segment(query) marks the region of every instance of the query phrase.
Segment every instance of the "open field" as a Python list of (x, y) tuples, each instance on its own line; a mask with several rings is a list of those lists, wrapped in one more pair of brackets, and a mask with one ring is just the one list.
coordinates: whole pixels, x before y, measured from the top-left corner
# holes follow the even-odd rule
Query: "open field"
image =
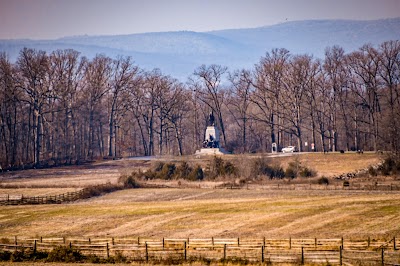
[[(104, 236), (122, 237), (129, 236), (186, 238), (191, 237), (207, 238), (212, 237), (265, 237), (272, 238), (305, 237), (331, 238), (342, 237), (381, 237), (388, 238), (399, 235), (400, 207), (400, 196), (398, 192), (384, 191), (272, 190), (254, 186), (249, 190), (244, 189), (238, 190), (213, 189), (222, 180), (215, 182), (204, 181), (192, 183), (184, 188), (144, 189), (135, 189), (119, 191), (103, 196), (61, 205), (0, 206), (0, 235), (12, 236), (16, 235), (31, 236), (83, 236), (87, 237)], [(123, 160), (100, 162), (86, 165), (11, 172), (0, 175), (1, 184), (7, 188), (0, 188), (0, 194), (40, 196), (75, 191), (84, 186), (117, 181), (120, 175), (138, 169), (146, 169), (155, 162), (148, 160), (123, 159)], [(381, 157), (375, 154), (333, 153), (329, 154), (305, 154), (290, 156), (282, 156), (267, 159), (283, 166), (296, 158), (304, 164), (314, 169), (321, 175), (330, 176), (367, 167), (380, 161)], [(223, 159), (230, 159), (240, 165), (248, 166), (252, 158), (261, 155), (228, 155)], [(183, 158), (192, 164), (206, 165), (210, 159), (190, 157)], [(182, 158), (170, 157), (169, 161), (178, 161)], [(177, 181), (171, 181), (170, 184), (177, 186)], [(289, 181), (265, 181), (286, 183)]]
[(369, 236), (379, 238), (389, 238), (400, 235), (400, 204), (399, 206), (400, 194), (396, 192), (326, 191), (293, 191), (186, 189), (133, 189), (114, 192), (102, 197), (85, 200), (71, 204), (23, 206), (0, 206), (0, 235), (7, 236), (21, 235), (26, 236), (66, 236), (97, 237), (101, 236), (124, 237), (142, 236), (160, 238), (164, 237), (179, 238), (240, 237), (245, 238), (262, 237), (275, 238), (302, 237), (335, 238), (339, 237), (352, 238), (364, 238)]
[[(329, 154), (300, 154), (280, 156), (267, 159), (270, 164), (279, 164), (285, 167), (292, 161), (296, 160), (318, 172), (318, 177), (311, 179), (258, 180), (252, 182), (249, 189), (216, 189), (215, 187), (230, 180), (224, 178), (212, 181), (190, 182), (175, 180), (164, 183), (171, 188), (148, 188), (121, 190), (106, 195), (64, 204), (8, 206), (0, 206), (0, 237), (56, 237), (97, 238), (101, 237), (130, 238), (142, 237), (155, 239), (170, 238), (228, 238), (253, 239), (257, 238), (280, 239), (340, 238), (349, 239), (382, 239), (389, 240), (395, 237), (400, 237), (400, 193), (395, 191), (369, 190), (331, 190), (342, 185), (343, 181), (331, 179), (330, 189), (321, 189), (289, 190), (290, 184), (315, 184), (316, 179), (322, 176), (332, 177), (344, 173), (366, 168), (379, 163), (382, 157), (376, 154), (333, 153)], [(138, 169), (146, 170), (160, 160), (166, 160), (178, 163), (183, 160), (193, 165), (199, 164), (206, 168), (212, 158), (199, 158), (189, 156), (182, 158), (178, 157), (145, 159), (146, 158), (98, 162), (85, 165), (1, 173), (0, 178), (0, 195), (44, 196), (76, 191), (84, 187), (108, 182), (116, 183), (121, 174), (127, 174)], [(251, 167), (251, 160), (261, 155), (227, 155), (223, 160), (230, 160), (240, 167), (241, 173), (245, 174)], [(398, 177), (364, 177), (351, 180), (352, 184), (365, 182), (399, 184)], [(280, 190), (272, 188), (277, 185), (285, 185)], [(159, 184), (166, 181), (151, 181)], [(45, 264), (60, 266), (64, 264)], [(28, 263), (19, 265), (33, 265)]]

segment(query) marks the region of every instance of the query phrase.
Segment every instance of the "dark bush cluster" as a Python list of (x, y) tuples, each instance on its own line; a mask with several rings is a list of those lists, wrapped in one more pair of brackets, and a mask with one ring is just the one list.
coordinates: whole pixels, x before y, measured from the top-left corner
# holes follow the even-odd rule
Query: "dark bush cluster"
[(48, 253), (48, 256), (46, 260), (48, 262), (62, 262), (73, 263), (80, 262), (84, 260), (84, 257), (80, 251), (73, 248), (62, 246), (60, 246), (53, 249), (53, 250)]
[[(149, 170), (144, 172), (139, 170), (139, 171), (132, 172), (131, 176), (125, 177), (121, 177), (120, 182), (126, 179), (130, 178), (134, 180), (143, 179), (147, 180), (158, 179), (166, 180), (179, 179), (184, 179), (192, 181), (203, 180), (204, 176), (204, 173), (201, 167), (198, 165), (194, 167), (190, 166), (187, 162), (183, 161), (180, 165), (177, 166), (173, 163), (169, 163), (159, 162)], [(136, 180), (134, 184), (138, 184)]]
[(135, 179), (135, 175), (131, 174), (132, 175), (121, 175), (118, 180), (118, 183), (122, 184), (123, 188), (139, 188), (140, 186), (140, 185), (136, 178)]
[(238, 169), (232, 162), (226, 161), (219, 157), (214, 157), (211, 161), (204, 172), (203, 168), (199, 165), (193, 166), (188, 163), (184, 161), (179, 164), (162, 162), (157, 162), (150, 170), (146, 171), (137, 171), (133, 172), (130, 176), (126, 177), (121, 177), (120, 180), (121, 183), (125, 183), (124, 179), (125, 180), (129, 178), (136, 180), (144, 179), (145, 180), (159, 179), (164, 180), (171, 180), (182, 179), (192, 181), (197, 181), (202, 180), (205, 178), (214, 179), (221, 176), (238, 176)]
[(329, 185), (329, 179), (327, 177), (323, 176), (322, 177), (318, 179), (318, 184), (323, 185)]
[(285, 176), (291, 178), (302, 177), (306, 178), (308, 177), (312, 177), (316, 176), (316, 172), (313, 170), (305, 166), (303, 166), (301, 162), (297, 159), (294, 161), (289, 163), (289, 164), (285, 172)]
[[(151, 180), (155, 179), (168, 180), (173, 180), (182, 179), (192, 181), (197, 181), (205, 179), (213, 180), (219, 177), (239, 177), (239, 169), (235, 164), (216, 156), (207, 165), (205, 170), (199, 165), (193, 166), (184, 161), (178, 164), (169, 162), (158, 162), (152, 166), (150, 170), (144, 171), (139, 170), (133, 172), (129, 175), (124, 175), (120, 177), (119, 182), (125, 188), (134, 188), (141, 187), (137, 180)], [(300, 161), (296, 159), (295, 161), (290, 162), (286, 170), (278, 164), (269, 164), (268, 158), (262, 157), (254, 160), (249, 163), (251, 170), (242, 177), (246, 178), (253, 177), (266, 177), (270, 179), (281, 179), (286, 177), (290, 178), (303, 177), (312, 177), (316, 176), (316, 172), (309, 168), (302, 165)]]
[(220, 157), (215, 156), (211, 162), (210, 163), (206, 172), (206, 177), (212, 179), (214, 179), (221, 176), (237, 176), (238, 174), (238, 168), (232, 163), (228, 161), (225, 161)]
[(110, 256), (109, 258), (102, 258), (95, 255), (84, 255), (77, 249), (66, 246), (59, 246), (50, 251), (34, 251), (31, 249), (25, 249), (17, 250), (13, 252), (7, 251), (0, 251), (0, 261), (21, 262), (33, 261), (48, 262), (79, 263), (77, 262), (88, 263), (123, 263), (128, 262), (127, 258), (122, 255), (123, 254), (118, 253), (114, 256)]
[(378, 170), (375, 175), (379, 174), (378, 173), (378, 171), (383, 175), (387, 176), (392, 175), (398, 175), (400, 172), (400, 157), (392, 155), (392, 156), (387, 157), (379, 167), (377, 170)]
[(119, 190), (123, 189), (123, 187), (121, 185), (117, 184), (106, 183), (106, 184), (90, 186), (85, 188), (83, 191), (83, 198), (88, 198), (93, 197), (100, 196), (104, 194), (113, 192)]
[(265, 176), (271, 179), (279, 179), (287, 177), (287, 178), (306, 177), (312, 177), (316, 176), (316, 172), (309, 168), (302, 165), (300, 161), (296, 159), (295, 161), (289, 163), (289, 164), (285, 171), (281, 166), (276, 164), (271, 166), (266, 158), (261, 157), (254, 160), (252, 164), (252, 169), (251, 174), (256, 177), (259, 176)]
[(251, 172), (253, 176), (266, 176), (270, 178), (270, 179), (279, 178), (279, 179), (285, 177), (285, 173), (283, 169), (280, 165), (276, 165), (270, 166), (265, 158), (257, 158), (259, 159), (255, 159), (252, 165), (252, 172)]

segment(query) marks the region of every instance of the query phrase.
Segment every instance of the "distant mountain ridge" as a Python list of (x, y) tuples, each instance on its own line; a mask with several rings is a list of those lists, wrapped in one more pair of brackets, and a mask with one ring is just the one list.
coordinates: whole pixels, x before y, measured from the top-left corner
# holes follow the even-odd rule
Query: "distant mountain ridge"
[(301, 54), (306, 53), (322, 59), (326, 48), (335, 45), (341, 45), (347, 53), (353, 51), (368, 43), (376, 45), (388, 40), (400, 40), (400, 18), (366, 21), (338, 20), (312, 20), (288, 22), (264, 27), (244, 29), (234, 29), (205, 32), (181, 31), (108, 36), (80, 36), (68, 37), (52, 40), (0, 40), (0, 51), (5, 51), (13, 62), (17, 58), (20, 50), (25, 47), (43, 50), (49, 52), (59, 49), (74, 49), (91, 58), (100, 53), (114, 58), (119, 55), (132, 56), (139, 66), (148, 70), (159, 68), (162, 72), (184, 80), (201, 64), (220, 64), (226, 66), (231, 70), (251, 67), (258, 62), (261, 56), (275, 48), (286, 48), (293, 54)]

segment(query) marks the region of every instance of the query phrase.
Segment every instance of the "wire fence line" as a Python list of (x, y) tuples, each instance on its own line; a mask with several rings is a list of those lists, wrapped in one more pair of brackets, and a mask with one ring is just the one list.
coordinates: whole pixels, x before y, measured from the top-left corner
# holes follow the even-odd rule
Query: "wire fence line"
[(340, 265), (347, 263), (356, 263), (368, 261), (370, 263), (380, 265), (398, 265), (400, 261), (400, 252), (398, 248), (399, 242), (395, 236), (389, 240), (364, 239), (358, 240), (338, 238), (334, 239), (319, 239), (315, 238), (309, 239), (269, 239), (265, 238), (255, 239), (231, 238), (218, 238), (196, 239), (192, 238), (182, 239), (171, 239), (165, 238), (161, 239), (143, 238), (68, 238), (64, 237), (54, 238), (26, 238), (14, 236), (16, 237), (0, 237), (0, 250), (7, 251), (12, 251), (24, 249), (29, 249), (35, 252), (40, 251), (50, 251), (59, 246), (64, 246), (76, 249), (85, 255), (95, 255), (101, 257), (108, 257), (118, 255), (128, 257), (137, 261), (146, 261), (176, 258), (183, 260), (207, 259), (212, 260), (239, 260), (278, 263), (326, 263)]

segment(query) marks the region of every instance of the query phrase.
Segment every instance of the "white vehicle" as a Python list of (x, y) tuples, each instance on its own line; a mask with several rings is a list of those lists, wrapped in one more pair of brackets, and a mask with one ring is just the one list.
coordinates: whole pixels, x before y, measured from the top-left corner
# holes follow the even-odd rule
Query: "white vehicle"
[(294, 146), (288, 146), (284, 148), (282, 148), (282, 153), (292, 153), (297, 151), (296, 147)]

